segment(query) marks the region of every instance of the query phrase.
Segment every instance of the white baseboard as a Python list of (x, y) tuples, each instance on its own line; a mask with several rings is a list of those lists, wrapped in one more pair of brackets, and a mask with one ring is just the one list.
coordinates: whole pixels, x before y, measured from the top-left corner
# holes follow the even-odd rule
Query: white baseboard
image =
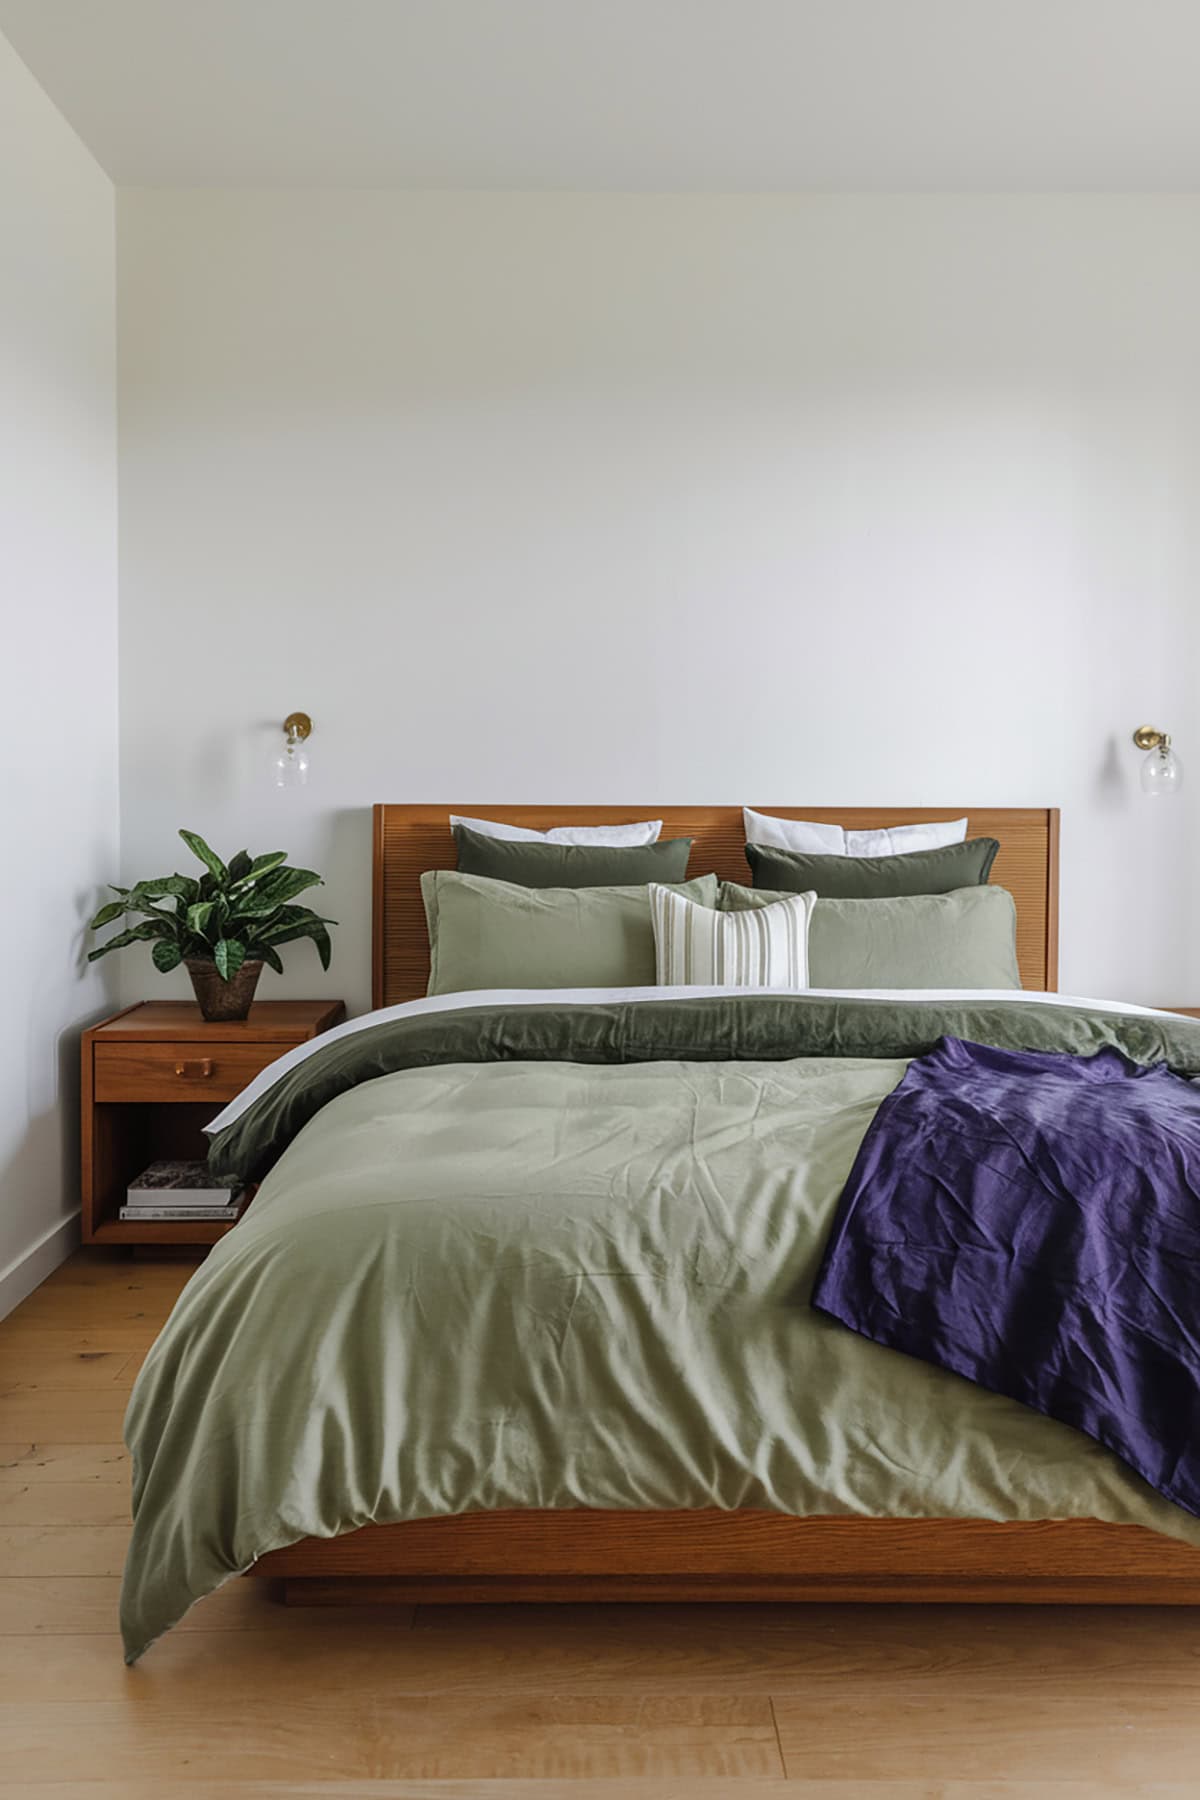
[(80, 1240), (80, 1220), (77, 1212), (52, 1226), (34, 1245), (11, 1262), (0, 1274), (0, 1320), (12, 1311), (64, 1261), (78, 1245)]

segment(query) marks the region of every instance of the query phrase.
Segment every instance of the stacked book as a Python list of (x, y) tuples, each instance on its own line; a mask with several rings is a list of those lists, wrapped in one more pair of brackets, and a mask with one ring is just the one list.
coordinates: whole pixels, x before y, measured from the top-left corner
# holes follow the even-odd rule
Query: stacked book
[(120, 1208), (119, 1219), (127, 1221), (236, 1221), (241, 1211), (242, 1186), (237, 1183), (215, 1181), (204, 1161), (156, 1161), (128, 1185), (126, 1204)]

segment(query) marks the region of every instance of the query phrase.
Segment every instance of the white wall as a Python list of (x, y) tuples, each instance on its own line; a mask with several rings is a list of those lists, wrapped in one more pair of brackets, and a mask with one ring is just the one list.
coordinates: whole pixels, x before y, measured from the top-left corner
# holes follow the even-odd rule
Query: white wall
[(0, 871), (3, 877), (3, 1005), (0, 1009), (0, 1316), (43, 1278), (70, 1246), (78, 1204), (78, 1029), (107, 1008), (108, 980), (83, 964), (83, 925), (103, 881), (112, 878), (118, 852), (115, 237), (113, 187), (4, 40), (0, 38), (0, 680), (4, 765), (0, 788)]
[[(1200, 580), (1200, 200), (1172, 198), (438, 196), (125, 190), (119, 197), (124, 871), (130, 878), (172, 866), (175, 826), (196, 826), (225, 849), (283, 847), (329, 873), (328, 910), (342, 921), (328, 977), (304, 944), (264, 993), (338, 993), (368, 1003), (369, 804), (372, 800), (1059, 804), (1063, 809), (1062, 986), (1153, 1001), (1200, 999), (1188, 841), (1200, 776), (1194, 624)], [(1194, 770), (1190, 793), (1158, 810), (1140, 798), (1129, 731), (1144, 719), (1169, 727)], [(315, 716), (313, 786), (280, 796), (266, 784), (274, 724), (295, 706)], [(127, 997), (165, 988), (138, 952), (122, 973)]]

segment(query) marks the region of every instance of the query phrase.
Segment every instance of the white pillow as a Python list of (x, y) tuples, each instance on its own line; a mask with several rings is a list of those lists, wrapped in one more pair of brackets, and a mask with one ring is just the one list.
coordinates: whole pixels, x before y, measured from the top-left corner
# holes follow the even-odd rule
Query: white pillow
[(662, 820), (656, 820), (624, 825), (574, 826), (556, 827), (544, 832), (491, 821), (450, 814), (450, 827), (460, 825), (481, 835), (503, 840), (616, 847), (647, 845), (658, 841), (662, 827)]
[(687, 899), (674, 888), (650, 883), (650, 902), (656, 954), (656, 977), (659, 985), (739, 986), (794, 989), (808, 987), (808, 932), (816, 892), (791, 895), (760, 907), (725, 913)]
[(845, 854), (845, 832), (842, 826), (782, 819), (744, 808), (743, 813), (746, 842), (759, 845), (818, 854)]
[(871, 830), (847, 830), (837, 825), (783, 819), (744, 808), (744, 828), (747, 843), (806, 853), (875, 857), (944, 847), (965, 841), (968, 822), (966, 817), (952, 821), (909, 825)]
[(964, 842), (969, 821), (965, 817), (957, 820), (868, 830), (846, 830), (846, 855), (874, 857), (936, 849)]

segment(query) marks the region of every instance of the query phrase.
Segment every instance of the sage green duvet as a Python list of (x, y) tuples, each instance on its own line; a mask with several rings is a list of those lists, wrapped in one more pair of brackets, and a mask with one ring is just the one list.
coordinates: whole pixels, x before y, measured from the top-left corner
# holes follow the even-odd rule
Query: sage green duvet
[(276, 1546), (376, 1523), (496, 1507), (765, 1508), (790, 1513), (1130, 1520), (1200, 1544), (1200, 1522), (1160, 1498), (1090, 1439), (959, 1379), (865, 1341), (809, 1310), (808, 1295), (836, 1201), (872, 1113), (914, 1055), (943, 1033), (1082, 1053), (1108, 1042), (1191, 1075), (1200, 1070), (1200, 1025), (1020, 1001), (881, 1001), (753, 996), (407, 1010), (310, 1054), (213, 1141), (213, 1165), (252, 1175), (271, 1165), (247, 1219), (217, 1246), (189, 1283), (138, 1377), (125, 1428), (134, 1459), (134, 1527), (121, 1606), (126, 1655), (133, 1661), (196, 1600)]

